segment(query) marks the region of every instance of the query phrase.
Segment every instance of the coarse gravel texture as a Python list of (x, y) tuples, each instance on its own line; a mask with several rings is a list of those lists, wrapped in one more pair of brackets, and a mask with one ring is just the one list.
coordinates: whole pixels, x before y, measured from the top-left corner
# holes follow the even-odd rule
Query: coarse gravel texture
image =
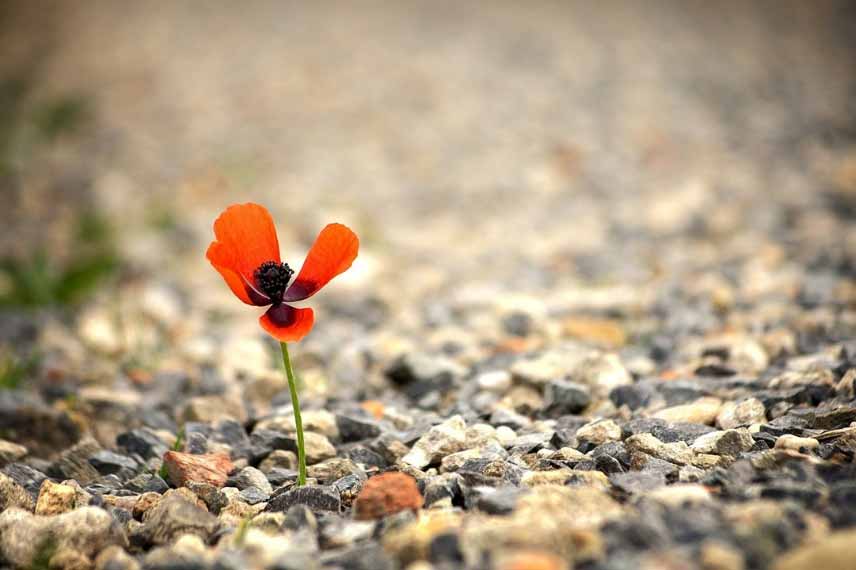
[[(0, 355), (6, 384), (0, 387), (0, 568), (371, 570), (629, 570), (657, 568), (735, 570), (852, 567), (856, 525), (856, 106), (856, 14), (850, 2), (742, 2), (291, 3), (165, 2), (9, 3), (2, 8), (0, 72), (7, 113), (0, 117), (3, 253), (21, 257), (40, 247), (58, 264), (79, 255), (69, 233), (80, 211), (107, 218), (121, 268), (92, 293), (72, 306), (0, 307)], [(311, 300), (317, 326), (290, 350), (300, 378), (310, 485), (296, 489), (296, 440), (290, 400), (275, 342), (258, 328), (256, 312), (234, 299), (204, 257), (214, 218), (229, 203), (253, 200), (268, 206), (277, 222), (284, 260), (296, 268), (321, 226), (333, 220), (349, 224), (362, 238), (358, 263)], [(79, 102), (84, 118), (75, 132), (39, 139), (72, 111), (38, 113), (54, 99)], [(13, 379), (9, 362), (31, 362)]]

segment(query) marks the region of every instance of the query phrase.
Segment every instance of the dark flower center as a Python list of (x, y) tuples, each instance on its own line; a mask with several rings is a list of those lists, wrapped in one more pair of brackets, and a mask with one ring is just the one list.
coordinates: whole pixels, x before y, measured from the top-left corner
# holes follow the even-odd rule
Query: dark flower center
[(269, 297), (274, 304), (281, 302), (287, 285), (294, 272), (286, 263), (280, 263), (273, 261), (266, 261), (254, 271), (254, 277), (259, 288), (265, 295)]

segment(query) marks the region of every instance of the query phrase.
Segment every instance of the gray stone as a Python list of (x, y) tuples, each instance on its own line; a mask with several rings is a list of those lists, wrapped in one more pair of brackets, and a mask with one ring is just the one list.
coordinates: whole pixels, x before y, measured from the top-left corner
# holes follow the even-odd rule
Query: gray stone
[(101, 450), (101, 446), (93, 439), (87, 438), (79, 442), (70, 448), (64, 451), (51, 467), (51, 474), (63, 479), (73, 479), (82, 485), (87, 485), (99, 477), (99, 473), (88, 460)]
[(265, 511), (270, 512), (285, 512), (295, 505), (304, 505), (313, 511), (329, 511), (338, 513), (341, 509), (341, 499), (337, 490), (331, 486), (304, 486), (290, 489), (274, 495), (269, 501)]
[(439, 461), (445, 456), (465, 449), (467, 444), (466, 435), (466, 424), (461, 416), (456, 415), (437, 425), (432, 427), (416, 442), (411, 450), (400, 460), (406, 464), (420, 469)]
[(552, 414), (577, 414), (583, 411), (591, 402), (591, 397), (590, 392), (587, 386), (577, 383), (560, 379), (552, 380), (545, 386), (545, 406), (548, 412)]
[(376, 437), (382, 433), (377, 421), (371, 418), (362, 417), (352, 414), (337, 414), (336, 419), (339, 435), (342, 441), (347, 442), (359, 441)]
[(129, 454), (136, 454), (146, 459), (157, 458), (161, 458), (165, 452), (169, 449), (166, 443), (151, 430), (147, 428), (140, 428), (125, 432), (116, 437), (116, 441), (118, 446)]
[(44, 549), (51, 548), (57, 553), (64, 551), (71, 551), (90, 558), (109, 545), (127, 546), (127, 540), (120, 526), (107, 511), (96, 507), (82, 507), (66, 513), (51, 517), (35, 516), (28, 512), (16, 509), (9, 509), (0, 514), (0, 559), (4, 559), (19, 567), (29, 567), (36, 556), (43, 553)]
[(126, 473), (133, 473), (138, 469), (139, 465), (135, 459), (106, 450), (101, 450), (92, 455), (89, 459), (89, 463), (102, 475)]
[(249, 466), (242, 469), (227, 479), (227, 485), (235, 487), (241, 490), (245, 489), (249, 487), (254, 487), (261, 491), (266, 495), (270, 495), (273, 490), (271, 485), (263, 472), (254, 467)]
[(186, 534), (193, 534), (204, 540), (210, 538), (217, 529), (219, 525), (217, 518), (179, 495), (166, 495), (159, 501), (157, 505), (147, 512), (143, 526), (134, 534), (146, 544), (153, 545), (163, 545), (168, 544), (180, 536)]
[(387, 377), (395, 384), (401, 387), (410, 398), (417, 400), (432, 392), (443, 392), (449, 390), (466, 372), (462, 367), (445, 357), (416, 352), (410, 352), (398, 358), (386, 370)]
[(262, 490), (253, 486), (243, 488), (238, 497), (242, 501), (250, 505), (254, 505), (265, 501), (269, 498), (269, 494)]
[(576, 435), (578, 441), (599, 445), (609, 442), (621, 440), (622, 430), (614, 421), (607, 419), (605, 420), (597, 420), (584, 425), (577, 430)]
[(643, 471), (639, 472), (634, 472), (614, 473), (609, 475), (609, 482), (616, 488), (628, 494), (639, 494), (666, 485), (666, 478), (662, 473), (654, 471)]
[(750, 434), (745, 428), (712, 432), (698, 437), (692, 444), (691, 449), (697, 453), (710, 453), (720, 455), (735, 457), (740, 453), (748, 450), (752, 448), (754, 441)]

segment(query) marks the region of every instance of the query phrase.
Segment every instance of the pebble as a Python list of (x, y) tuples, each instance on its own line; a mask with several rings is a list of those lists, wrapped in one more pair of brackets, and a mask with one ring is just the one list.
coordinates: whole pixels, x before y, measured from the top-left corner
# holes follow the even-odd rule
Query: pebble
[(820, 444), (818, 440), (814, 438), (804, 437), (800, 437), (789, 434), (785, 434), (777, 437), (774, 447), (777, 449), (781, 449), (792, 450), (802, 452), (812, 452), (817, 450)]
[(339, 492), (333, 486), (324, 486), (311, 485), (289, 489), (274, 495), (269, 501), (265, 509), (266, 512), (286, 512), (295, 505), (304, 505), (314, 512), (327, 511), (338, 513), (341, 509), (341, 500)]
[(685, 465), (691, 463), (694, 457), (694, 453), (686, 443), (682, 442), (665, 443), (650, 434), (643, 433), (634, 435), (626, 439), (624, 443), (629, 450), (642, 452), (662, 460), (679, 465)]
[(479, 389), (496, 394), (501, 395), (508, 391), (512, 384), (512, 376), (510, 372), (506, 370), (492, 370), (494, 371), (483, 372), (476, 377), (475, 381)]
[(719, 413), (722, 406), (721, 400), (709, 397), (703, 397), (690, 404), (679, 405), (663, 409), (657, 412), (653, 416), (654, 418), (661, 419), (671, 423), (682, 422), (700, 424), (713, 425)]
[(856, 544), (856, 530), (849, 529), (837, 531), (821, 538), (815, 542), (799, 546), (786, 553), (773, 564), (773, 570), (835, 569), (840, 570), (851, 570), (856, 569), (856, 560), (853, 556), (853, 544)]
[(27, 455), (28, 451), (26, 447), (0, 438), (0, 467), (4, 467), (6, 465), (17, 461)]
[(759, 400), (755, 398), (748, 398), (739, 402), (725, 402), (717, 415), (715, 425), (721, 429), (729, 429), (757, 424), (761, 424), (766, 422), (766, 410), (764, 404)]
[(44, 555), (43, 549), (50, 539), (55, 554), (73, 552), (89, 559), (108, 546), (114, 545), (126, 548), (128, 544), (127, 539), (120, 526), (107, 511), (97, 507), (85, 506), (69, 512), (53, 516), (36, 516), (28, 512), (13, 508), (0, 513), (0, 559), (4, 559), (17, 567), (30, 567), (37, 556)]
[(295, 452), (284, 450), (274, 450), (259, 464), (259, 470), (267, 474), (273, 469), (278, 468), (282, 469), (295, 470), (297, 467), (297, 456)]
[(28, 491), (14, 480), (3, 473), (0, 473), (0, 512), (10, 509), (16, 508), (28, 511), (32, 511), (34, 507), (34, 502), (32, 497)]
[(546, 408), (550, 415), (577, 414), (583, 411), (591, 402), (591, 395), (588, 388), (584, 385), (560, 379), (551, 381), (546, 385), (544, 399)]
[(497, 570), (567, 570), (567, 562), (558, 556), (549, 553), (536, 551), (523, 551), (498, 557), (496, 564)]
[(581, 442), (589, 443), (593, 445), (600, 445), (608, 442), (621, 440), (622, 434), (622, 429), (612, 420), (597, 420), (584, 425), (579, 428), (576, 433), (577, 439)]
[(453, 361), (442, 356), (428, 354), (414, 351), (404, 354), (393, 362), (386, 370), (386, 375), (393, 383), (401, 388), (410, 398), (417, 400), (432, 392), (449, 390), (467, 371)]
[(359, 520), (365, 520), (381, 518), (405, 510), (417, 511), (422, 507), (423, 498), (413, 477), (402, 473), (390, 472), (369, 478), (358, 495), (353, 506), (354, 517)]
[(607, 398), (609, 393), (617, 387), (632, 384), (632, 377), (628, 370), (624, 367), (618, 355), (609, 353), (591, 355), (587, 357), (575, 367), (570, 379), (581, 384), (589, 386), (596, 397)]
[(648, 492), (645, 497), (651, 500), (662, 503), (673, 508), (684, 507), (684, 506), (710, 502), (712, 499), (710, 491), (704, 486), (700, 484), (686, 483), (680, 483), (672, 485), (660, 487)]
[(77, 507), (82, 506), (88, 503), (83, 496), (82, 490), (71, 485), (54, 483), (52, 480), (45, 480), (42, 485), (35, 507), (35, 514), (40, 515), (55, 515), (65, 513), (71, 511)]
[(266, 495), (270, 495), (273, 490), (271, 485), (264, 473), (255, 467), (248, 466), (241, 469), (227, 479), (228, 484), (241, 490), (247, 489), (249, 487), (254, 487)]
[(739, 454), (752, 448), (754, 441), (748, 430), (744, 429), (731, 429), (723, 431), (716, 431), (699, 436), (691, 445), (691, 449), (697, 453), (708, 454), (714, 454), (735, 457)]
[(576, 348), (572, 348), (567, 350), (557, 349), (546, 351), (533, 358), (522, 359), (515, 362), (510, 369), (513, 378), (520, 382), (538, 386), (543, 386), (552, 380), (564, 378), (570, 374), (576, 364), (583, 359), (585, 353)]
[(409, 452), (400, 459), (402, 463), (421, 469), (439, 461), (446, 455), (463, 450), (467, 446), (466, 433), (466, 423), (460, 415), (456, 415), (439, 424), (432, 427), (414, 444)]
[(376, 419), (369, 417), (362, 417), (354, 415), (350, 415), (336, 414), (336, 420), (339, 436), (343, 442), (349, 442), (360, 441), (376, 437), (381, 434), (381, 429)]
[(163, 461), (170, 481), (177, 486), (185, 486), (189, 483), (206, 483), (220, 488), (225, 485), (229, 475), (235, 468), (228, 455), (220, 453), (210, 454), (192, 454), (174, 451), (169, 451), (164, 454)]
[(165, 545), (175, 541), (179, 536), (191, 534), (205, 540), (211, 537), (219, 525), (217, 518), (187, 498), (178, 493), (163, 496), (156, 504), (145, 512), (143, 525), (133, 534), (146, 545)]

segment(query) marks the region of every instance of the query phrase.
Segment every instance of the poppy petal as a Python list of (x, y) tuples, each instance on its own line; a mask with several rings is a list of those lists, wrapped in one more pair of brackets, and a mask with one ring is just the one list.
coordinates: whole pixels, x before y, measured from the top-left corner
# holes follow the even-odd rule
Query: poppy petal
[(283, 299), (287, 301), (297, 301), (309, 298), (336, 276), (348, 269), (357, 256), (359, 247), (359, 240), (355, 233), (344, 225), (336, 223), (327, 225), (319, 234), (309, 252), (297, 277), (286, 292)]
[(215, 241), (209, 246), (207, 257), (212, 264), (222, 275), (232, 291), (245, 303), (256, 305), (266, 305), (271, 301), (255, 287), (253, 273), (263, 263), (267, 261), (280, 262), (279, 246), (274, 223), (268, 211), (257, 203), (231, 205), (218, 217), (214, 224)]
[(312, 308), (297, 308), (284, 304), (278, 304), (269, 308), (259, 319), (262, 328), (281, 342), (289, 342), (298, 341), (308, 334), (314, 323), (314, 314)]
[(241, 275), (231, 268), (236, 265), (231, 259), (229, 250), (222, 244), (218, 242), (212, 242), (208, 250), (206, 255), (212, 265), (221, 275), (234, 294), (243, 302), (250, 305), (259, 306), (265, 306), (271, 304), (271, 300), (265, 295), (244, 279)]

